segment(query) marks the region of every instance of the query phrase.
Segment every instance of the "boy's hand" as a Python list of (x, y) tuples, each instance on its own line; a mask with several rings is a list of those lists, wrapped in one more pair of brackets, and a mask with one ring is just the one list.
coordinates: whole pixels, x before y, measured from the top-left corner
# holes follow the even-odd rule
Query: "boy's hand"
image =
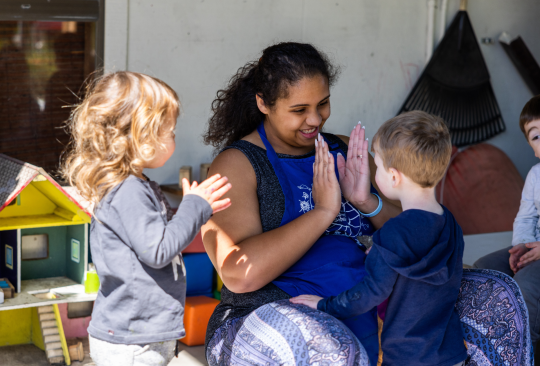
[(518, 261), (519, 263), (521, 257), (526, 253), (527, 253), (527, 248), (525, 244), (520, 244), (513, 246), (509, 251), (510, 255), (509, 259), (509, 263), (511, 270), (515, 273), (519, 272)]
[(371, 183), (369, 161), (368, 142), (365, 138), (365, 129), (360, 122), (353, 128), (350, 136), (346, 161), (343, 156), (338, 155), (337, 162), (340, 180), (340, 184), (344, 197), (353, 204), (357, 208), (362, 207), (362, 204), (373, 198), (370, 192)]
[(528, 251), (528, 252), (522, 255), (517, 265), (519, 269), (521, 269), (531, 263), (539, 259), (540, 259), (540, 242), (531, 242), (533, 243), (528, 243), (524, 245), (531, 250)]
[(317, 305), (319, 301), (323, 299), (324, 298), (314, 295), (301, 295), (290, 299), (288, 300), (292, 303), (298, 304), (302, 304), (310, 307), (314, 309), (317, 309)]
[(190, 185), (187, 179), (182, 179), (183, 195), (185, 196), (190, 194), (199, 196), (206, 200), (211, 205), (214, 214), (227, 208), (231, 205), (230, 199), (226, 198), (222, 200), (217, 200), (221, 197), (231, 188), (231, 184), (227, 183), (228, 179), (226, 176), (221, 178), (219, 174), (217, 174), (209, 178), (199, 184), (195, 181)]
[(333, 221), (338, 214), (341, 208), (341, 190), (335, 172), (334, 157), (329, 151), (328, 145), (320, 134), (316, 141), (316, 146), (315, 161), (313, 165), (313, 188), (312, 192), (315, 209), (321, 209), (325, 210), (330, 214)]

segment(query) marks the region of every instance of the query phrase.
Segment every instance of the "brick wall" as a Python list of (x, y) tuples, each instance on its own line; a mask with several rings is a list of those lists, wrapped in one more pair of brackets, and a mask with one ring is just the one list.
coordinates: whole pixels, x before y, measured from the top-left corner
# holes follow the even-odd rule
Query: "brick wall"
[(62, 126), (69, 117), (72, 108), (68, 107), (77, 103), (78, 99), (74, 94), (79, 94), (85, 78), (90, 71), (85, 63), (89, 57), (88, 36), (89, 27), (83, 23), (67, 22), (22, 22), (0, 21), (0, 152), (29, 163), (40, 166), (54, 175), (59, 163), (60, 156), (69, 142), (69, 138)]

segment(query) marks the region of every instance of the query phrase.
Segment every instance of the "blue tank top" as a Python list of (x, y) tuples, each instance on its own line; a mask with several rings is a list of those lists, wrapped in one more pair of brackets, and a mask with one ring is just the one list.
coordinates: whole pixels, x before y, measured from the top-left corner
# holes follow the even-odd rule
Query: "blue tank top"
[[(356, 237), (363, 235), (373, 235), (374, 228), (369, 220), (363, 217), (357, 209), (342, 196), (341, 210), (331, 225), (327, 228), (325, 232), (302, 258), (279, 277), (272, 282), (293, 297), (302, 294), (315, 294), (323, 297), (334, 296), (353, 286), (362, 279), (365, 274), (364, 267), (365, 256), (364, 249)], [(266, 149), (267, 155), (276, 173), (285, 198), (285, 210), (280, 226), (288, 223), (314, 208), (312, 193), (314, 155), (298, 159), (279, 158), (275, 151), (267, 139), (263, 124), (257, 128)], [(337, 162), (337, 153), (346, 156), (337, 143), (332, 144), (323, 136), (329, 145), (330, 151)], [(328, 273), (340, 273), (340, 280), (338, 285), (334, 276), (328, 276)], [(336, 174), (339, 180), (339, 174), (336, 167)], [(372, 186), (371, 191), (376, 192)]]
[[(272, 283), (293, 297), (302, 294), (314, 294), (322, 297), (335, 296), (344, 291), (349, 289), (362, 280), (366, 273), (364, 264), (366, 256), (362, 245), (356, 237), (363, 235), (372, 235), (375, 230), (370, 221), (361, 215), (359, 211), (342, 196), (341, 210), (333, 222), (313, 245), (306, 254)], [(312, 193), (314, 155), (298, 159), (280, 158), (267, 139), (263, 123), (257, 129), (266, 149), (266, 154), (277, 176), (285, 198), (285, 209), (280, 226), (288, 223), (314, 208)], [(378, 348), (376, 312), (374, 308), (372, 311), (344, 321), (366, 348), (372, 363), (376, 360)], [(323, 135), (336, 162), (338, 152), (347, 157), (337, 143), (332, 144)], [(375, 187), (371, 186), (371, 192), (376, 193)], [(339, 180), (339, 174), (336, 167), (335, 171)]]

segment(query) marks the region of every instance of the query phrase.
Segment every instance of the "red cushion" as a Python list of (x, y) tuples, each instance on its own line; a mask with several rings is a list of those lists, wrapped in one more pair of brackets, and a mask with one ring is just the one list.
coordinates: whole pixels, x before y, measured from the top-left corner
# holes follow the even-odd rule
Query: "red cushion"
[(206, 253), (202, 239), (201, 233), (199, 232), (191, 243), (187, 248), (182, 251), (184, 253)]
[[(504, 152), (492, 145), (482, 143), (471, 146), (460, 152), (455, 148), (452, 160), (446, 175), (436, 188), (438, 200), (451, 211), (462, 228), (464, 235), (506, 231), (511, 231), (513, 227), (513, 222), (518, 211), (524, 182), (513, 163)], [(443, 196), (441, 201), (441, 186), (443, 190)]]

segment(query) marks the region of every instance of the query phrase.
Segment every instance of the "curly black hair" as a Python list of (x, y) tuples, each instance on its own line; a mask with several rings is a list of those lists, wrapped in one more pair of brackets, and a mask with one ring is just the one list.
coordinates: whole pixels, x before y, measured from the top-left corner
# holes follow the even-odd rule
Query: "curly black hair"
[(321, 75), (327, 78), (331, 87), (339, 75), (339, 69), (331, 64), (327, 56), (309, 44), (290, 42), (274, 44), (264, 50), (261, 58), (257, 61), (253, 61), (240, 68), (230, 80), (227, 88), (218, 91), (215, 99), (212, 103), (212, 110), (213, 114), (209, 120), (207, 130), (203, 136), (205, 144), (214, 146), (216, 152), (254, 131), (264, 119), (264, 114), (258, 109), (255, 95), (259, 95), (267, 106), (272, 107), (278, 98), (286, 98), (289, 85), (293, 85), (303, 78)]

